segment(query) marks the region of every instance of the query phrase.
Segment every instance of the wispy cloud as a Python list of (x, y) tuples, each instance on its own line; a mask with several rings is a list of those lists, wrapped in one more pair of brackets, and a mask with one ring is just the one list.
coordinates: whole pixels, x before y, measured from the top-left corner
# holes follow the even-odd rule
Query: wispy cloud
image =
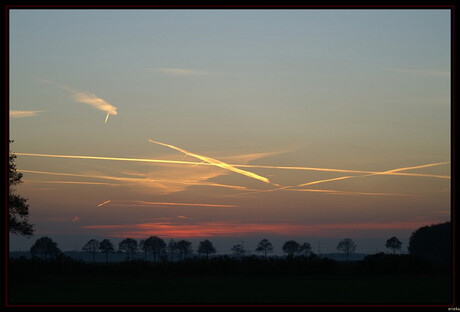
[(187, 151), (181, 148), (169, 144), (163, 143), (149, 139), (148, 140), (149, 142), (167, 147), (178, 151), (185, 154), (199, 159), (215, 166), (237, 173), (247, 176), (251, 178), (259, 180), (269, 184), (271, 184), (270, 180), (267, 178), (245, 170), (239, 169), (231, 165), (221, 161), (208, 157), (193, 153)]
[(74, 95), (75, 100), (82, 103), (85, 103), (107, 113), (106, 117), (105, 122), (107, 122), (108, 116), (111, 115), (117, 115), (117, 108), (114, 106), (108, 103), (104, 100), (103, 99), (98, 97), (94, 94), (90, 93), (76, 92)]
[(107, 122), (109, 115), (117, 115), (117, 108), (94, 94), (89, 92), (84, 92), (76, 90), (66, 85), (54, 82), (44, 79), (39, 79), (40, 82), (48, 83), (59, 87), (71, 93), (72, 93), (73, 97), (76, 102), (84, 103), (92, 106), (98, 109), (107, 113), (105, 120), (105, 124)]
[(31, 117), (38, 116), (42, 111), (35, 110), (33, 111), (28, 111), (14, 110), (10, 110), (9, 116), (11, 117), (9, 118), (18, 118)]
[(211, 73), (206, 71), (184, 68), (150, 68), (150, 69), (167, 75), (178, 76), (200, 76), (211, 75)]

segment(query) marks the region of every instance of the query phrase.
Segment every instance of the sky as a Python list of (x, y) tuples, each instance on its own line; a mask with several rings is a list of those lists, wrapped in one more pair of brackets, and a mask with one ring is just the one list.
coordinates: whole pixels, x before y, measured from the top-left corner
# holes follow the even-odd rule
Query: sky
[(335, 252), (339, 240), (350, 237), (357, 245), (356, 252), (371, 253), (385, 250), (385, 240), (395, 235), (403, 242), (402, 251), (406, 253), (410, 234), (420, 227), (451, 220), (451, 20), (449, 9), (303, 10), (169, 10), (13, 9), (9, 11), (9, 133), (18, 171), (23, 173), (23, 182), (15, 192), (28, 199), (30, 219), (36, 230), (31, 239), (10, 235), (10, 250), (28, 250), (39, 236), (51, 236), (62, 250), (79, 250), (90, 238), (109, 238), (116, 244), (126, 236), (140, 240), (153, 235), (166, 240), (191, 239), (195, 251), (200, 240), (210, 239), (220, 254), (230, 253), (230, 248), (241, 241), (252, 254), (261, 238), (270, 239), (277, 254), (286, 240), (311, 243), (314, 252)]

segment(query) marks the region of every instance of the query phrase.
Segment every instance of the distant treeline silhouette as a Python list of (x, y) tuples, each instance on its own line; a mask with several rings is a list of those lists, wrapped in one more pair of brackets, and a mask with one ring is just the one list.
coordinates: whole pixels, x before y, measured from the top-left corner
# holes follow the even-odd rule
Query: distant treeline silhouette
[[(319, 257), (308, 248), (308, 244), (299, 244), (292, 240), (287, 241), (282, 248), (287, 255), (283, 257), (268, 256), (274, 250), (267, 238), (260, 241), (256, 248), (259, 255), (244, 255), (241, 244), (234, 245), (232, 255), (209, 255), (214, 253), (215, 249), (209, 240), (204, 240), (199, 244), (196, 255), (191, 255), (191, 243), (185, 240), (167, 244), (158, 237), (150, 237), (140, 242), (141, 250), (145, 252), (141, 257), (132, 258), (138, 242), (133, 239), (122, 240), (119, 245), (119, 252), (124, 252), (126, 256), (125, 261), (107, 263), (87, 262), (64, 255), (53, 241), (46, 237), (41, 237), (31, 249), (34, 257), (28, 259), (24, 257), (8, 260), (8, 279), (25, 282), (45, 282), (50, 279), (59, 280), (63, 278), (70, 280), (119, 278), (125, 280), (134, 278), (218, 276), (291, 276), (296, 278), (303, 276), (333, 277), (386, 276), (447, 276), (451, 273), (452, 265), (446, 265), (444, 254), (450, 250), (436, 249), (440, 254), (437, 258), (423, 256), (423, 244), (409, 245), (410, 254), (395, 254), (402, 247), (398, 239), (393, 236), (385, 242), (391, 252), (368, 255), (361, 261), (337, 261), (332, 259)], [(439, 239), (447, 239), (440, 234), (447, 235), (450, 224), (446, 223), (417, 230), (412, 234), (411, 241), (418, 242), (420, 233), (424, 233), (422, 238), (433, 233)], [(95, 251), (108, 255), (116, 249), (106, 241), (99, 242), (91, 240), (82, 248), (93, 257)], [(337, 247), (345, 253), (354, 251), (355, 245), (346, 239), (339, 242)], [(437, 243), (426, 238), (426, 243)]]
[[(103, 253), (107, 264), (109, 261), (109, 254), (113, 253), (126, 254), (126, 261), (139, 259), (139, 251), (142, 255), (142, 259), (146, 261), (158, 262), (173, 261), (186, 261), (193, 253), (192, 243), (187, 240), (182, 240), (176, 241), (172, 238), (167, 245), (164, 240), (157, 236), (152, 236), (138, 241), (132, 238), (127, 238), (120, 241), (117, 250), (110, 240), (105, 239), (100, 242), (95, 239), (90, 239), (81, 249), (88, 253), (94, 263), (98, 252)], [(45, 236), (37, 240), (30, 250), (30, 252), (33, 258), (52, 259), (62, 254), (56, 243), (50, 238)], [(282, 245), (282, 250), (286, 255), (287, 259), (291, 260), (295, 257), (307, 257), (316, 255), (312, 251), (311, 245), (306, 242), (300, 244), (294, 240), (288, 240)], [(216, 249), (211, 241), (206, 239), (198, 243), (196, 254), (200, 257), (204, 257), (209, 259), (209, 255), (216, 254)], [(337, 246), (337, 250), (342, 251), (348, 262), (349, 255), (355, 251), (356, 245), (351, 239), (347, 238), (339, 242)], [(273, 251), (273, 245), (266, 239), (262, 239), (254, 250), (266, 260)], [(245, 257), (249, 251), (245, 248), (243, 244), (238, 243), (231, 248), (232, 255), (238, 259)]]
[[(111, 240), (105, 239), (100, 242), (94, 239), (89, 240), (81, 249), (87, 252), (94, 263), (98, 252), (105, 255), (106, 263), (109, 263), (109, 255), (116, 252), (126, 255), (126, 261), (139, 260), (139, 251), (142, 255), (141, 259), (145, 261), (159, 262), (176, 261), (187, 261), (193, 254), (192, 242), (185, 240), (176, 241), (172, 239), (167, 243), (157, 235), (138, 241), (132, 238), (126, 238), (119, 242), (117, 251)], [(429, 261), (447, 264), (451, 261), (451, 225), (449, 221), (445, 223), (422, 227), (412, 233), (408, 248), (409, 254)], [(40, 237), (31, 248), (30, 252), (33, 258), (52, 259), (63, 254), (56, 244), (50, 237)], [(282, 249), (289, 261), (295, 258), (309, 258), (317, 256), (312, 252), (311, 245), (307, 242), (300, 244), (294, 240), (288, 240), (283, 244)], [(207, 239), (200, 242), (196, 250), (198, 257), (209, 259), (211, 255), (216, 254), (216, 249), (211, 241)], [(343, 252), (347, 262), (358, 246), (349, 237), (338, 242), (337, 250)], [(263, 258), (267, 260), (273, 251), (273, 246), (268, 239), (262, 239), (254, 250)], [(385, 247), (391, 250), (394, 256), (402, 247), (402, 242), (394, 236), (386, 240)], [(240, 260), (249, 253), (243, 244), (238, 243), (231, 248), (232, 256)]]

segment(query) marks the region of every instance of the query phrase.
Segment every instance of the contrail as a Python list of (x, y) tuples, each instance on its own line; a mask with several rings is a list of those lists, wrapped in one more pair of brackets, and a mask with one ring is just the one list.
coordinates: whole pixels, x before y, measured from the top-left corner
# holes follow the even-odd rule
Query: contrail
[[(403, 173), (399, 171), (402, 171), (416, 169), (424, 168), (441, 165), (449, 163), (450, 162), (439, 162), (437, 163), (427, 164), (423, 165), (408, 167), (398, 168), (385, 171), (381, 172), (374, 172), (370, 174), (353, 176), (346, 176), (328, 179), (309, 182), (298, 185), (292, 187), (299, 187), (328, 182), (356, 178), (360, 178), (372, 176), (377, 175), (389, 175), (397, 173), (404, 175), (427, 176), (423, 174)], [(447, 176), (432, 175), (428, 176), (440, 177), (445, 177)]]
[[(325, 172), (332, 172), (353, 173), (374, 174), (397, 175), (409, 176), (432, 177), (450, 179), (450, 176), (443, 175), (425, 174), (409, 173), (405, 173), (394, 171), (388, 171), (382, 172), (374, 171), (356, 170), (344, 169), (328, 168), (306, 167), (301, 167), (295, 166), (297, 167), (280, 166), (258, 165), (232, 165), (236, 167), (247, 168), (275, 169), (290, 170), (320, 171)], [(438, 163), (440, 164), (449, 163), (449, 162)]]
[(130, 201), (135, 203), (133, 204), (119, 204), (116, 206), (189, 206), (210, 207), (220, 207), (225, 208), (238, 207), (237, 205), (223, 204), (217, 204), (195, 203), (187, 203), (165, 202), (157, 202), (141, 201), (135, 200), (137, 201)]
[(300, 187), (305, 186), (317, 184), (327, 182), (333, 181), (342, 180), (350, 178), (356, 177), (358, 176), (342, 176), (344, 177), (340, 177), (328, 179), (314, 181), (301, 184), (296, 186), (296, 187)]
[(107, 200), (107, 201), (101, 203), (96, 206), (99, 207), (100, 207), (111, 202), (111, 200)]
[[(424, 174), (415, 173), (397, 172), (403, 168), (400, 168), (382, 172), (374, 171), (354, 170), (342, 169), (326, 168), (304, 167), (273, 166), (260, 165), (252, 165), (226, 164), (233, 167), (248, 168), (275, 169), (288, 170), (296, 170), (333, 172), (356, 173), (370, 174), (411, 176), (439, 178), (446, 179), (450, 179), (451, 177), (446, 175)], [(142, 162), (175, 164), (198, 165), (215, 166), (217, 165), (204, 162), (178, 161), (174, 160), (144, 159), (146, 158), (128, 158), (112, 157), (92, 156), (70, 155), (42, 154), (32, 153), (13, 153), (22, 156), (47, 157), (61, 158), (80, 159), (107, 160), (119, 161)], [(436, 165), (451, 163), (449, 162), (440, 162)], [(407, 168), (416, 169), (413, 167), (409, 167)], [(436, 164), (429, 164), (433, 166)]]
[[(297, 187), (301, 187), (311, 185), (323, 183), (335, 181), (356, 178), (360, 178), (372, 176), (377, 175), (393, 175), (416, 176), (432, 177), (443, 178), (450, 178), (449, 176), (435, 175), (420, 174), (412, 173), (403, 173), (399, 171), (402, 171), (416, 169), (424, 168), (441, 165), (449, 163), (450, 162), (440, 162), (436, 163), (422, 165), (409, 167), (398, 168), (385, 171), (381, 172), (372, 172), (369, 174), (364, 175), (348, 176), (344, 176), (335, 178), (313, 181), (301, 184), (294, 186), (286, 186), (274, 189), (264, 190), (259, 190), (251, 191), (243, 193), (235, 194), (238, 195), (251, 194), (269, 192), (285, 190), (293, 190)], [(352, 193), (358, 195), (360, 194), (357, 192), (346, 192), (350, 194)], [(309, 189), (305, 189), (305, 191), (316, 191)], [(334, 191), (330, 190), (326, 192), (333, 193)], [(339, 193), (343, 191), (335, 191), (335, 192)], [(301, 189), (296, 189), (294, 190), (301, 191)], [(382, 194), (380, 193), (372, 193), (375, 194)]]
[(26, 179), (28, 180), (24, 180), (24, 182), (35, 183), (43, 183), (62, 184), (73, 184), (92, 185), (114, 185), (113, 183), (101, 182), (97, 182), (77, 181), (60, 181), (40, 180), (30, 180)]
[[(232, 185), (228, 185), (210, 182), (189, 182), (181, 181), (173, 180), (175, 181), (161, 180), (156, 180), (145, 178), (132, 178), (111, 176), (107, 176), (99, 175), (101, 176), (93, 175), (75, 174), (69, 173), (55, 172), (37, 171), (24, 169), (20, 171), (26, 173), (41, 174), (50, 175), (65, 176), (82, 177), (98, 179), (111, 180), (125, 182), (135, 182), (139, 183), (144, 182), (150, 182), (171, 183), (187, 185), (198, 186), (206, 186), (227, 188), (231, 189), (240, 190), (251, 190), (246, 187), (242, 186)], [(97, 184), (118, 185), (111, 183), (99, 183)], [(37, 180), (28, 180), (31, 182), (35, 182)], [(73, 183), (71, 182), (62, 182), (65, 183)], [(52, 183), (51, 181), (47, 183)], [(90, 181), (86, 183), (91, 183)]]
[(289, 188), (291, 189), (285, 189), (289, 191), (310, 192), (327, 193), (331, 194), (340, 195), (360, 195), (379, 196), (413, 196), (415, 195), (408, 194), (388, 193), (380, 193), (364, 192), (344, 191), (333, 190), (315, 189), (295, 189)]
[(111, 104), (107, 102), (101, 98), (97, 97), (94, 93), (82, 92), (74, 89), (62, 84), (54, 82), (44, 79), (39, 79), (39, 81), (57, 86), (73, 94), (74, 100), (78, 102), (87, 104), (92, 106), (102, 111), (107, 112), (107, 117), (106, 115), (105, 123), (107, 122), (109, 115), (117, 115), (117, 108)]
[(38, 110), (32, 111), (24, 111), (14, 110), (10, 110), (9, 114), (10, 118), (15, 118), (32, 117), (40, 115), (38, 114), (44, 111), (36, 111)]
[[(450, 162), (437, 162), (439, 163), (435, 163), (423, 165), (408, 167), (398, 168), (389, 170), (382, 172), (377, 172), (370, 174), (358, 176), (346, 176), (329, 179), (323, 180), (314, 181), (298, 185), (296, 186), (299, 187), (321, 183), (334, 181), (355, 178), (360, 178), (372, 176), (377, 175), (385, 175), (397, 173), (400, 173), (400, 171), (404, 171), (408, 170), (424, 168), (441, 165), (449, 163)], [(404, 175), (408, 175), (408, 173), (401, 173)], [(409, 174), (412, 175), (414, 174)]]
[(169, 160), (148, 159), (130, 158), (111, 157), (91, 156), (68, 155), (43, 154), (25, 153), (14, 153), (17, 155), (25, 156), (48, 157), (60, 158), (83, 159), (106, 160), (124, 161), (139, 162), (167, 163), (168, 164), (201, 164), (198, 162), (181, 161)]
[(429, 167), (440, 165), (447, 164), (450, 162), (448, 161), (444, 162), (441, 162), (429, 164), (416, 166), (400, 168), (389, 170), (385, 172), (396, 172), (409, 170), (416, 169), (424, 168)]
[(148, 139), (149, 142), (160, 145), (165, 146), (191, 156), (199, 159), (208, 163), (224, 169), (228, 170), (262, 181), (266, 183), (271, 184), (271, 182), (265, 177), (258, 175), (254, 173), (239, 169), (231, 165), (215, 159), (208, 157), (189, 152), (185, 150), (175, 146)]

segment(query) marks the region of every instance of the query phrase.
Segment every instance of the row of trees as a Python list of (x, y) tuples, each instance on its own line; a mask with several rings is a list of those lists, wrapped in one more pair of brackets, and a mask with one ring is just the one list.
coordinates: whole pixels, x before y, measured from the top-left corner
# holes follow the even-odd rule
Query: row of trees
[[(133, 238), (126, 238), (119, 242), (117, 251), (112, 241), (105, 239), (101, 241), (94, 239), (89, 240), (81, 249), (89, 253), (94, 263), (98, 252), (104, 253), (108, 263), (110, 253), (118, 252), (125, 253), (127, 260), (134, 259), (139, 250), (144, 251), (144, 259), (147, 260), (150, 254), (152, 261), (156, 262), (166, 259), (169, 251), (171, 261), (174, 261), (174, 255), (178, 253), (180, 260), (186, 260), (188, 255), (192, 254), (192, 242), (185, 240), (176, 241), (172, 238), (167, 245), (164, 240), (157, 236), (151, 236), (146, 239), (140, 240), (139, 243)], [(55, 256), (61, 252), (54, 241), (48, 237), (42, 237), (35, 242), (30, 251), (33, 257), (40, 257), (46, 259)], [(290, 260), (296, 255), (301, 255), (307, 257), (313, 254), (311, 246), (308, 242), (301, 244), (294, 240), (288, 240), (283, 244), (282, 249)], [(347, 238), (338, 242), (337, 249), (345, 254), (347, 261), (349, 260), (349, 256), (354, 252), (357, 246), (352, 239)], [(205, 239), (198, 244), (197, 253), (208, 258), (210, 254), (215, 254), (216, 250), (211, 241)], [(255, 251), (261, 254), (266, 258), (273, 250), (273, 245), (266, 239), (262, 239), (258, 244)], [(386, 241), (386, 247), (393, 250), (393, 253), (400, 249), (402, 244), (395, 236)], [(230, 250), (239, 258), (245, 255), (247, 251), (242, 244), (236, 244)]]

